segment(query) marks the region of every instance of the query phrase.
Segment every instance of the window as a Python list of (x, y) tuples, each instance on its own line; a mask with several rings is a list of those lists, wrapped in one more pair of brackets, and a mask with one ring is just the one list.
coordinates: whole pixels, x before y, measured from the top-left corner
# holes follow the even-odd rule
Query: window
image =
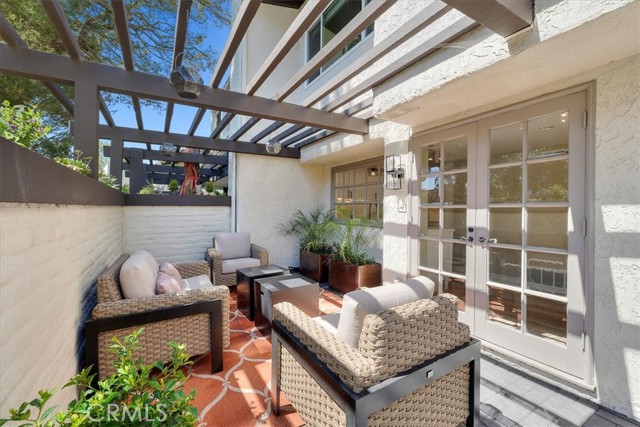
[[(320, 18), (307, 33), (307, 62), (311, 59), (339, 33), (371, 0), (334, 0), (323, 13)], [(341, 57), (367, 36), (373, 32), (374, 24), (371, 24), (365, 31), (357, 36), (346, 46), (310, 77), (308, 81), (311, 82), (327, 69)]]
[(344, 212), (352, 217), (369, 219), (373, 221), (382, 221), (383, 213), (383, 190), (384, 176), (383, 158), (378, 158), (343, 166), (332, 169), (332, 207), (339, 219)]

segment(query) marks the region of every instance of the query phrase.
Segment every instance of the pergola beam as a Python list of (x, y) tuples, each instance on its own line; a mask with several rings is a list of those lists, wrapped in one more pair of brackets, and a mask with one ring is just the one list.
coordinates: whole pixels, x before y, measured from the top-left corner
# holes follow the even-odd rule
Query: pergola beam
[[(41, 0), (42, 5), (51, 22), (59, 36), (67, 52), (72, 59), (80, 61), (84, 59), (84, 55), (75, 37), (74, 37), (63, 10), (57, 0)], [(114, 126), (115, 123), (103, 98), (99, 94), (99, 108), (105, 120), (109, 126)]]
[[(244, 0), (241, 5), (233, 24), (228, 39), (218, 60), (209, 85), (214, 88), (218, 88), (238, 48), (248, 29), (250, 24), (254, 18), (261, 3), (261, 0)], [(206, 111), (207, 110), (200, 108), (196, 114), (189, 129), (189, 135), (193, 135), (197, 129)]]
[(0, 45), (0, 55), (3, 59), (0, 63), (0, 71), (38, 79), (62, 82), (72, 82), (82, 80), (92, 81), (97, 84), (101, 90), (186, 105), (226, 111), (239, 114), (333, 130), (340, 132), (359, 134), (368, 134), (368, 120), (337, 114), (261, 97), (207, 87), (204, 87), (199, 98), (193, 99), (180, 98), (167, 84), (166, 78), (136, 71), (128, 71), (115, 67), (95, 63), (74, 61), (63, 56), (24, 49), (11, 48), (5, 45)]
[[(180, 0), (177, 11), (173, 53), (171, 70), (181, 64), (183, 59), (184, 48), (186, 43), (186, 39), (189, 15), (193, 0)], [(165, 120), (164, 131), (169, 133), (174, 109), (174, 103), (169, 102), (167, 106)]]
[[(207, 155), (195, 153), (174, 153), (170, 156), (165, 155), (158, 151), (154, 150), (149, 150), (137, 148), (122, 148), (122, 159), (131, 159), (136, 156), (135, 153), (142, 152), (142, 159), (147, 159), (164, 161), (183, 162), (191, 162), (220, 165), (228, 165), (228, 160), (227, 156), (221, 156)], [(111, 148), (105, 145), (104, 150), (105, 155), (110, 156), (111, 154)]]
[[(26, 43), (15, 30), (2, 13), (0, 13), (0, 36), (9, 46), (19, 48), (28, 48)], [(73, 102), (69, 97), (61, 86), (50, 82), (42, 82), (52, 94), (72, 116), (74, 113), (74, 107)]]
[[(184, 168), (178, 166), (164, 165), (147, 165), (146, 168), (147, 172), (152, 172), (164, 174), (178, 174), (176, 175), (184, 174)], [(227, 176), (226, 166), (220, 169), (206, 168), (199, 167), (199, 174), (203, 176), (215, 177), (218, 176)], [(123, 166), (123, 170), (130, 170), (131, 166), (127, 162)], [(106, 152), (105, 150), (104, 154), (106, 155), (111, 153), (112, 151)]]
[[(174, 144), (191, 148), (250, 154), (269, 155), (266, 151), (266, 147), (262, 144), (253, 144), (246, 142), (242, 142), (219, 139), (212, 139), (205, 137), (169, 133), (169, 134), (157, 131), (144, 130), (122, 127), (111, 127), (102, 125), (98, 127), (98, 137), (104, 139), (120, 139), (125, 141), (158, 144), (162, 144), (166, 139), (171, 140)], [(300, 154), (298, 150), (294, 149), (284, 149), (276, 156), (291, 158), (299, 158)]]
[(298, 87), (323, 65), (339, 52), (343, 47), (349, 43), (359, 34), (363, 31), (383, 13), (396, 3), (396, 0), (373, 0), (361, 11), (326, 45), (295, 74), (283, 87), (280, 92), (276, 95), (275, 99), (281, 101), (285, 99)]
[[(135, 65), (133, 56), (133, 52), (128, 23), (127, 13), (124, 4), (124, 0), (111, 0), (111, 4), (114, 14), (115, 24), (121, 48), (125, 69), (131, 71), (135, 70)], [(132, 102), (134, 109), (138, 129), (144, 129), (144, 127), (139, 99), (136, 97), (132, 97)]]
[(449, 5), (496, 33), (504, 37), (507, 37), (530, 26), (533, 22), (534, 13), (533, 8), (533, 2), (530, 0), (476, 0), (472, 1), (466, 0), (441, 0), (445, 3)]

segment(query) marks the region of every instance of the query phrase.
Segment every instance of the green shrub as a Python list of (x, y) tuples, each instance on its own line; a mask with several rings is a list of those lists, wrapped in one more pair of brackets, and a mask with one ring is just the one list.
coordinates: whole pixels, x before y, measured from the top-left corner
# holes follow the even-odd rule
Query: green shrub
[(144, 195), (150, 194), (154, 194), (157, 192), (153, 183), (149, 183), (143, 187), (139, 190), (138, 194), (146, 194)]
[(316, 207), (307, 214), (299, 210), (295, 212), (291, 219), (278, 225), (280, 232), (285, 235), (298, 237), (300, 241), (300, 250), (323, 254), (327, 254), (333, 252), (333, 243), (338, 227), (332, 211), (326, 211), (320, 207)]
[(169, 182), (168, 186), (168, 190), (172, 193), (176, 193), (179, 190), (180, 186), (179, 182), (177, 180), (173, 179)]
[(93, 158), (89, 157), (82, 157), (82, 151), (76, 150), (73, 158), (59, 157), (53, 158), (56, 162), (84, 175), (91, 176), (91, 171), (90, 164)]
[(38, 398), (22, 403), (19, 408), (10, 410), (10, 419), (0, 419), (0, 427), (10, 421), (24, 421), (20, 426), (51, 427), (62, 426), (67, 427), (120, 426), (126, 427), (161, 426), (192, 427), (197, 421), (197, 409), (191, 405), (195, 397), (195, 390), (186, 396), (183, 389), (186, 377), (181, 368), (192, 363), (185, 351), (185, 346), (172, 342), (167, 344), (172, 348), (172, 357), (170, 363), (157, 362), (152, 364), (146, 364), (134, 354), (140, 349), (139, 338), (143, 328), (128, 336), (121, 342), (116, 338), (112, 339), (111, 351), (117, 356), (114, 365), (117, 372), (99, 381), (96, 386), (92, 385), (94, 378), (87, 368), (71, 379), (64, 387), (78, 386), (80, 390), (80, 396), (69, 403), (66, 411), (55, 413), (56, 407), (47, 407), (47, 403), (54, 394), (54, 390), (40, 391)]

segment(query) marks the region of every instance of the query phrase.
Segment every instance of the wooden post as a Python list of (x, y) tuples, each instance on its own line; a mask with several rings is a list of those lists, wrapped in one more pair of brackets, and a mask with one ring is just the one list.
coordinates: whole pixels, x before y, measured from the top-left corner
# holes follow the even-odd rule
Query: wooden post
[(116, 179), (117, 184), (121, 187), (122, 185), (122, 162), (123, 140), (115, 138), (111, 140), (110, 161), (110, 174), (114, 176)]
[(130, 174), (130, 194), (137, 194), (140, 190), (140, 189), (146, 185), (146, 174), (145, 169), (143, 163), (143, 149), (130, 149), (130, 165), (131, 169)]
[(74, 150), (80, 150), (82, 153), (82, 157), (91, 157), (91, 176), (96, 179), (98, 178), (99, 159), (98, 124), (98, 110), (99, 106), (97, 85), (94, 82), (81, 79), (75, 82), (74, 135)]

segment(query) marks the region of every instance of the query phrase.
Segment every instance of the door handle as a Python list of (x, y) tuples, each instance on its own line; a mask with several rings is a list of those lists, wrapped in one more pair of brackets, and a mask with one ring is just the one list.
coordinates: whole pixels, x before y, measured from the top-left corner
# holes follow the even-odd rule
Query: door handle
[(474, 238), (472, 237), (468, 237), (463, 236), (459, 237), (459, 240), (467, 242), (473, 242)]
[(497, 239), (493, 238), (491, 238), (479, 237), (478, 240), (481, 243), (497, 243)]

